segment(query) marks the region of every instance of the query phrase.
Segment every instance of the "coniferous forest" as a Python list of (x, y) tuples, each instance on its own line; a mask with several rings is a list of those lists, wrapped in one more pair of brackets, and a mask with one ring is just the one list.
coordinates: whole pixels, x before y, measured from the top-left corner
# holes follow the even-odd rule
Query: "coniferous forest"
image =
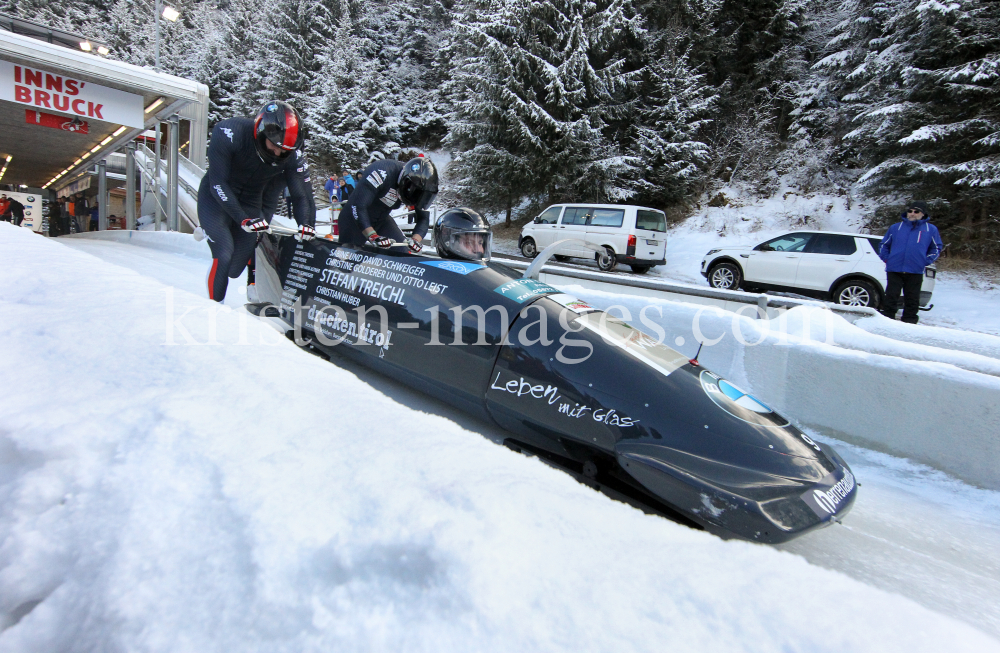
[[(992, 0), (458, 0), (176, 0), (179, 22), (162, 21), (161, 64), (164, 71), (205, 82), (211, 90), (211, 120), (253, 113), (266, 98), (288, 99), (301, 111), (307, 126), (309, 156), (321, 171), (357, 169), (376, 157), (395, 157), (413, 150), (448, 150), (452, 155), (448, 202), (466, 204), (511, 220), (554, 201), (626, 201), (659, 207), (680, 218), (726, 183), (766, 197), (788, 183), (805, 192), (831, 192), (881, 205), (870, 225), (875, 231), (897, 218), (900, 205), (914, 198), (927, 200), (952, 254), (1000, 261), (1000, 3)], [(112, 57), (140, 65), (154, 65), (154, 0), (0, 0), (0, 11), (87, 35), (110, 44)]]

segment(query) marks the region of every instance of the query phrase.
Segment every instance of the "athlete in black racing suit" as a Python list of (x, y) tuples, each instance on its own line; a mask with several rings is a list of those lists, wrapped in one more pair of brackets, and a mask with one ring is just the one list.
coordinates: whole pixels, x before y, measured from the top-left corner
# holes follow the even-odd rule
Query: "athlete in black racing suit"
[(208, 278), (209, 297), (220, 302), (225, 298), (229, 278), (238, 278), (247, 265), (256, 244), (258, 232), (266, 230), (273, 210), (265, 211), (264, 191), (287, 184), (292, 201), (294, 216), (300, 227), (298, 238), (309, 239), (315, 235), (315, 205), (311, 200), (312, 191), (306, 160), (301, 151), (302, 139), (298, 115), (292, 107), (283, 102), (272, 101), (264, 105), (255, 119), (233, 118), (219, 122), (213, 129), (208, 152), (209, 166), (199, 188), (198, 209), (200, 222), (208, 237), (213, 259)]
[[(412, 252), (419, 252), (422, 248), (421, 242), (427, 233), (430, 217), (428, 209), (438, 191), (438, 176), (434, 164), (427, 158), (421, 156), (404, 163), (393, 160), (380, 160), (371, 164), (362, 172), (354, 190), (340, 212), (340, 243), (362, 246), (367, 242), (381, 248), (391, 247), (392, 242), (407, 242)], [(390, 216), (390, 212), (405, 204), (415, 209), (416, 219), (412, 239), (406, 240), (399, 228)]]

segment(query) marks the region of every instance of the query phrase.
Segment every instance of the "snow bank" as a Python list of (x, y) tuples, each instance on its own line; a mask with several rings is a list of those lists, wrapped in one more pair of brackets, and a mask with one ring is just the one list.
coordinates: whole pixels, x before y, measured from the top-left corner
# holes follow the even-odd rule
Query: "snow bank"
[(0, 335), (7, 344), (0, 358), (5, 387), (0, 406), (0, 651), (326, 651), (330, 650), (433, 651), (587, 650), (870, 651), (1000, 650), (1000, 643), (963, 624), (774, 549), (740, 542), (726, 542), (612, 502), (535, 460), (517, 455), (440, 417), (397, 402), (335, 366), (301, 352), (264, 324), (121, 268), (0, 223)]
[(122, 243), (176, 253), (198, 258), (211, 259), (211, 251), (206, 238), (198, 242), (193, 235), (177, 232), (159, 231), (110, 230), (106, 231), (88, 232), (63, 236), (59, 238), (94, 240)]
[(1000, 389), (996, 360), (975, 354), (905, 343), (866, 332), (827, 311), (802, 307), (786, 312), (781, 320), (757, 320), (732, 314), (713, 307), (601, 292), (578, 286), (563, 285), (559, 288), (604, 309), (617, 305), (629, 311), (625, 318), (683, 353), (694, 356), (700, 341), (708, 342), (700, 357), (708, 368), (750, 388), (755, 395), (803, 427), (816, 429), (844, 440), (920, 461), (982, 487), (1000, 489)]

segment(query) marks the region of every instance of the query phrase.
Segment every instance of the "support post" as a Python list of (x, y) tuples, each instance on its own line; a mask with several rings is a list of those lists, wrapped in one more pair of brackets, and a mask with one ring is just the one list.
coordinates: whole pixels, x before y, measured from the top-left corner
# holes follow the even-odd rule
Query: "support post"
[(179, 118), (176, 114), (168, 119), (170, 124), (169, 131), (168, 170), (168, 228), (172, 231), (179, 231), (178, 202), (178, 190), (179, 146)]
[(158, 73), (160, 69), (160, 21), (161, 5), (160, 0), (156, 0), (155, 5), (155, 58), (154, 68)]
[(136, 207), (135, 203), (136, 181), (135, 142), (131, 140), (126, 147), (126, 191), (125, 206), (126, 228), (129, 230), (135, 230), (136, 226)]
[(155, 227), (155, 231), (160, 231), (163, 214), (161, 207), (160, 176), (162, 124), (157, 120), (156, 127), (156, 138), (155, 143), (153, 179), (154, 179), (153, 190), (155, 201)]
[(99, 218), (98, 227), (99, 231), (103, 231), (107, 229), (108, 225), (108, 195), (106, 165), (106, 159), (103, 159), (98, 162), (98, 214)]

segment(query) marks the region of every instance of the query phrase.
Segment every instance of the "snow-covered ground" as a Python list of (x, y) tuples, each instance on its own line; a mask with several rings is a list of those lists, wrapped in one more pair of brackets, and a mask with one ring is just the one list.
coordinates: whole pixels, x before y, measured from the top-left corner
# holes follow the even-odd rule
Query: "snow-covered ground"
[[(792, 189), (786, 189), (770, 198), (762, 199), (748, 197), (729, 187), (722, 190), (726, 204), (717, 207), (703, 206), (692, 217), (669, 229), (665, 265), (654, 268), (647, 274), (671, 280), (708, 286), (708, 282), (700, 273), (701, 260), (712, 248), (753, 245), (796, 229), (820, 229), (834, 231), (860, 232), (865, 212), (872, 207), (864, 203), (850, 202), (847, 196), (816, 194), (802, 195)], [(934, 310), (921, 313), (921, 324), (947, 327), (1000, 335), (1000, 281), (997, 273), (946, 268), (938, 272), (933, 298)], [(500, 230), (495, 240), (497, 252), (517, 254), (517, 230)], [(596, 268), (596, 264), (575, 258), (575, 262)], [(619, 266), (619, 270), (626, 271), (627, 266)]]
[[(145, 650), (149, 651), (510, 650), (871, 651), (999, 650), (1000, 618), (1000, 575), (994, 555), (1000, 545), (998, 493), (972, 489), (937, 472), (880, 454), (836, 444), (858, 474), (863, 491), (847, 522), (779, 548), (718, 539), (611, 501), (538, 462), (494, 444), (500, 434), (381, 376), (311, 357), (241, 310), (214, 312), (204, 293), (204, 259), (79, 239), (47, 240), (0, 223), (0, 335), (6, 343), (0, 361), (6, 385), (0, 407), (0, 651)], [(220, 344), (186, 345), (183, 326), (195, 341)]]

